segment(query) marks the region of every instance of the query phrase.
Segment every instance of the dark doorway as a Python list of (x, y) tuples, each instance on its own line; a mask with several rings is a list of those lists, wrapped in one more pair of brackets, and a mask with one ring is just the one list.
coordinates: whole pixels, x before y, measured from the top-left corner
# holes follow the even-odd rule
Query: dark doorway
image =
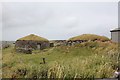
[(37, 50), (41, 50), (41, 44), (39, 43), (37, 43)]

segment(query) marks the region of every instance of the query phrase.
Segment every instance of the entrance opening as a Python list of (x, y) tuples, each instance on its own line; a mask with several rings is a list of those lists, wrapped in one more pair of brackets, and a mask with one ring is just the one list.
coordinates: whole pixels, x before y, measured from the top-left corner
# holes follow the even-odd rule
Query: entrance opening
[(39, 42), (37, 45), (37, 50), (40, 50), (41, 48), (41, 44)]

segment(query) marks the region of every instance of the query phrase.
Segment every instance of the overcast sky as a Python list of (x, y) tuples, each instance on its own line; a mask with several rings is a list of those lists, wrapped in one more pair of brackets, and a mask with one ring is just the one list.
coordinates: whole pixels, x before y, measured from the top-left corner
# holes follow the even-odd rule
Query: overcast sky
[(48, 2), (44, 3), (40, 2), (30, 2), (32, 3), (26, 2), (21, 3), (19, 2), (17, 3), (13, 2), (9, 3), (5, 2), (7, 3), (2, 3), (2, 10), (1, 12), (0, 10), (0, 15), (2, 11), (2, 21), (1, 19), (0, 22), (2, 25), (3, 31), (2, 29), (3, 40), (14, 40), (14, 41), (22, 37), (26, 36), (30, 34), (35, 34), (42, 37), (46, 38), (50, 40), (56, 40), (69, 39), (69, 38), (83, 34), (95, 34), (108, 37), (110, 38), (111, 37), (110, 30), (118, 27), (118, 3), (116, 2), (105, 2), (101, 3), (89, 2), (82, 3), (84, 2), (74, 3), (67, 3), (69, 2), (64, 3), (60, 3)]

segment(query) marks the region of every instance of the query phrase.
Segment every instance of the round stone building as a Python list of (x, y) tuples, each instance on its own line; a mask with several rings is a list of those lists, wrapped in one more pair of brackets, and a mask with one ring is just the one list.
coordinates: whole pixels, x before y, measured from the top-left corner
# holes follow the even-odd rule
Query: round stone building
[(16, 52), (21, 52), (28, 53), (32, 53), (33, 50), (40, 50), (45, 49), (50, 47), (50, 43), (48, 39), (43, 38), (33, 34), (26, 36), (17, 40), (16, 39), (15, 46)]

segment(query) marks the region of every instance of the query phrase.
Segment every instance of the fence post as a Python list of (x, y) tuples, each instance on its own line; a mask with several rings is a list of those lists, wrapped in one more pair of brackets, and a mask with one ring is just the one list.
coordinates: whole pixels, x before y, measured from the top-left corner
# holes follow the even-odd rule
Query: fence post
[(43, 64), (46, 64), (45, 58), (43, 58)]

